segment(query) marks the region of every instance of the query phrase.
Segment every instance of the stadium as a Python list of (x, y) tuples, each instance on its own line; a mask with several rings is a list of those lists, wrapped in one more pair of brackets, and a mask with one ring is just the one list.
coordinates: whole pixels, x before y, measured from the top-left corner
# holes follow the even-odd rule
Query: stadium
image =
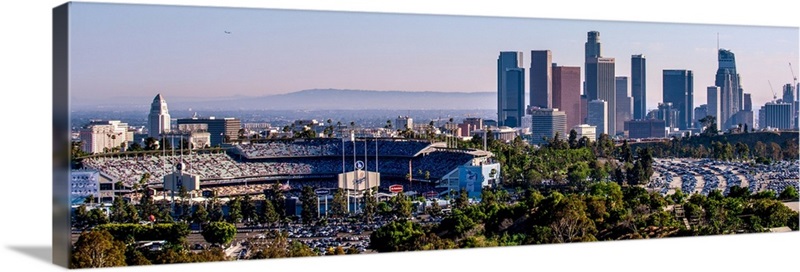
[[(163, 178), (174, 171), (176, 165), (181, 161), (185, 167), (182, 173), (200, 176), (200, 191), (214, 191), (220, 196), (229, 196), (245, 194), (261, 194), (265, 188), (277, 182), (287, 184), (296, 189), (307, 185), (319, 189), (337, 189), (339, 174), (355, 171), (357, 163), (363, 170), (380, 173), (379, 192), (388, 193), (390, 185), (403, 185), (406, 192), (445, 192), (459, 185), (459, 169), (466, 167), (493, 167), (498, 174), (500, 165), (495, 163), (490, 152), (479, 150), (446, 148), (445, 143), (422, 140), (383, 138), (354, 139), (320, 138), (315, 139), (277, 139), (231, 145), (221, 149), (177, 151), (128, 152), (88, 156), (82, 159), (81, 169), (97, 171), (114, 178), (123, 188), (134, 189), (146, 173), (150, 175), (146, 181), (149, 188), (158, 190), (163, 188)], [(487, 180), (484, 174), (482, 181), (485, 185)]]

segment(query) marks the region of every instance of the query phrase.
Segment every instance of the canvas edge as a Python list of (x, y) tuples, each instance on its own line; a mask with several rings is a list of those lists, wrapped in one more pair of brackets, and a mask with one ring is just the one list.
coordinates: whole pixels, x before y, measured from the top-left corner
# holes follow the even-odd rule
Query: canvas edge
[(53, 171), (52, 198), (53, 204), (52, 217), (52, 264), (68, 268), (71, 248), (70, 233), (70, 217), (69, 194), (67, 182), (69, 175), (70, 141), (69, 126), (69, 61), (68, 47), (69, 43), (69, 10), (71, 1), (54, 8), (52, 12), (52, 58), (53, 62), (52, 111), (53, 125), (52, 129), (53, 159)]

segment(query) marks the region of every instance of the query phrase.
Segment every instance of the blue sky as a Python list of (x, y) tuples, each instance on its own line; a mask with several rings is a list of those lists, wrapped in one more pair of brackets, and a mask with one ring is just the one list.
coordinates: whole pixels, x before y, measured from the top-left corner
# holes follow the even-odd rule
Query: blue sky
[(630, 75), (630, 55), (645, 54), (648, 66), (648, 108), (654, 108), (661, 99), (661, 70), (666, 69), (690, 69), (695, 75), (695, 106), (705, 103), (705, 87), (712, 85), (717, 66), (716, 59), (717, 33), (721, 47), (734, 51), (745, 92), (752, 93), (754, 109), (773, 98), (768, 81), (779, 94), (782, 85), (792, 81), (789, 62), (798, 70), (798, 28), (792, 28), (649, 23), (459, 16), (442, 16), (372, 13), (303, 11), (233, 8), (221, 8), (75, 3), (71, 25), (71, 88), (73, 100), (98, 101), (113, 99), (142, 99), (146, 102), (159, 92), (167, 98), (186, 97), (255, 96), (283, 93), (315, 88), (463, 92), (496, 91), (496, 59), (499, 51), (523, 51), (525, 66), (530, 64), (530, 50), (551, 50), (554, 62), (563, 65), (582, 66), (587, 31), (600, 31), (604, 57), (616, 57), (617, 76)]

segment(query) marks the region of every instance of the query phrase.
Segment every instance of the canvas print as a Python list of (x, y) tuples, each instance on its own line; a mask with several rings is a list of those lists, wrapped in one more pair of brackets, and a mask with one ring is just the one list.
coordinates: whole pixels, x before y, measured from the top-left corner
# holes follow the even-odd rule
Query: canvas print
[(68, 209), (68, 218), (54, 217), (54, 227), (62, 222), (70, 230), (54, 228), (54, 237), (67, 235), (65, 267), (90, 268), (387, 253), (393, 252), (574, 243), (798, 231), (798, 126), (798, 28), (426, 15), (70, 2), (54, 9), (54, 95), (57, 107), (67, 107), (59, 120), (66, 120), (69, 139), (53, 138), (70, 149), (66, 175), (54, 174), (54, 205)]

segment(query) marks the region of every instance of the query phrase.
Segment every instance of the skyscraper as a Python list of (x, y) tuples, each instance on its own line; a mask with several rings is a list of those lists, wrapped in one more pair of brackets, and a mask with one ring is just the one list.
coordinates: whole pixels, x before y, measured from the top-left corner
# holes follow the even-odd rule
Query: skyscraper
[(529, 105), (532, 107), (547, 108), (553, 108), (552, 103), (552, 56), (550, 50), (532, 50), (531, 53), (530, 80), (530, 96)]
[(160, 95), (162, 94), (157, 94), (153, 100), (151, 104), (151, 108), (148, 117), (148, 134), (150, 137), (159, 138), (161, 134), (166, 133), (170, 131), (170, 117), (165, 99)]
[(679, 115), (676, 124), (680, 130), (689, 129), (693, 127), (693, 108), (693, 74), (691, 70), (663, 70), (663, 102), (672, 104), (672, 108), (677, 109)]
[(609, 123), (607, 118), (608, 114), (608, 105), (606, 101), (600, 100), (592, 100), (594, 101), (589, 101), (587, 107), (588, 109), (587, 124), (591, 125), (596, 127), (596, 133), (599, 135), (604, 134), (608, 134), (609, 128)]
[(632, 118), (631, 109), (631, 98), (628, 94), (628, 77), (624, 76), (619, 76), (615, 78), (616, 86), (615, 85), (616, 96), (615, 94), (616, 100), (615, 116), (616, 120), (615, 129), (615, 133), (618, 134), (624, 132), (624, 122), (629, 120)]
[(764, 115), (765, 121), (764, 123), (766, 127), (776, 128), (780, 130), (787, 130), (791, 128), (791, 104), (782, 102), (778, 103), (772, 102), (767, 102), (764, 107), (765, 114)]
[(731, 51), (724, 49), (719, 49), (718, 54), (718, 68), (715, 80), (715, 86), (720, 87), (720, 123), (721, 127), (728, 127), (731, 125), (728, 121), (735, 113), (743, 109), (743, 90), (740, 85), (740, 77), (736, 70), (735, 55)]
[(525, 73), (522, 63), (523, 56), (521, 52), (512, 52), (506, 51), (500, 53), (497, 61), (498, 67), (498, 108), (498, 126), (520, 127), (525, 108), (524, 94), (525, 90)]
[(601, 47), (600, 40), (600, 33), (597, 31), (591, 31), (587, 33), (587, 41), (585, 44), (585, 58), (587, 59), (589, 58), (602, 57)]
[(631, 62), (631, 95), (633, 98), (633, 119), (644, 119), (646, 116), (646, 62), (645, 56), (640, 54), (638, 55), (632, 55)]
[(717, 129), (721, 128), (720, 117), (721, 96), (720, 92), (720, 88), (717, 86), (708, 86), (707, 89), (707, 116), (713, 116)]
[(612, 136), (614, 135), (616, 122), (616, 114), (615, 112), (616, 106), (615, 58), (589, 58), (586, 62), (587, 77), (586, 78), (586, 93), (588, 101), (597, 100), (601, 100), (605, 101), (608, 107), (606, 120), (609, 125), (603, 131), (598, 128), (598, 132), (602, 131)]
[(554, 64), (552, 68), (552, 82), (553, 98), (552, 107), (557, 108), (565, 113), (567, 118), (567, 127), (570, 128), (578, 125), (584, 123), (583, 116), (586, 114), (582, 112), (580, 88), (581, 83), (580, 66), (557, 66)]

